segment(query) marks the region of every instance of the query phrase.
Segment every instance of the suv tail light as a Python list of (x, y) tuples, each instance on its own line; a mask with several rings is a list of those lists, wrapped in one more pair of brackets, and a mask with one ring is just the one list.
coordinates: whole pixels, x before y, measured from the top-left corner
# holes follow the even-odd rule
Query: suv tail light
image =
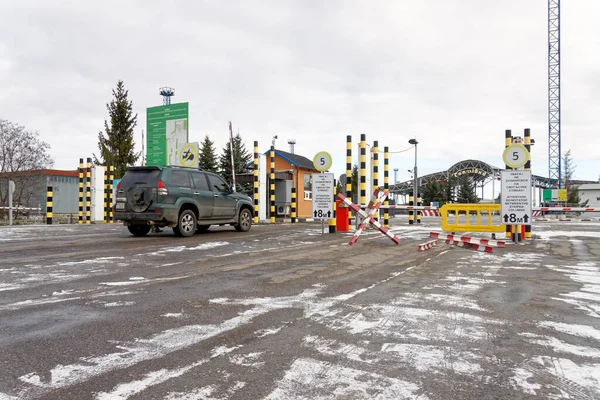
[(158, 191), (158, 195), (164, 196), (168, 196), (168, 189), (164, 182), (160, 180), (159, 180), (157, 185)]

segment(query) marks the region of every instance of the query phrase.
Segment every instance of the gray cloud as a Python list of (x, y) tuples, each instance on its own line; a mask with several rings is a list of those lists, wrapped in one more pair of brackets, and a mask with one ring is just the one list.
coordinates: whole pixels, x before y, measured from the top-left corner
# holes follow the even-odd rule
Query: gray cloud
[[(254, 139), (266, 150), (274, 134), (280, 135), (276, 147), (287, 149), (286, 138), (297, 139), (296, 151), (311, 158), (319, 150), (328, 150), (333, 156), (335, 173), (345, 172), (345, 136), (352, 133), (354, 142), (365, 132), (371, 145), (374, 139), (394, 152), (408, 147), (407, 140), (416, 135), (420, 142), (419, 157), (423, 174), (443, 169), (462, 159), (477, 158), (501, 167), (505, 128), (518, 132), (529, 126), (537, 142), (532, 154), (535, 173), (547, 174), (547, 12), (545, 3), (520, 1), (488, 2), (465, 0), (459, 2), (421, 1), (417, 2), (363, 1), (186, 1), (178, 2), (140, 1), (91, 3), (74, 1), (24, 1), (17, 3), (3, 0), (4, 19), (0, 29), (0, 116), (38, 131), (50, 144), (58, 168), (75, 168), (79, 158), (97, 151), (97, 135), (107, 115), (105, 105), (118, 78), (124, 80), (139, 117), (137, 144), (141, 150), (141, 132), (145, 127), (145, 108), (162, 103), (157, 88), (167, 85), (176, 88), (175, 102), (190, 101), (190, 140), (201, 140), (208, 133), (219, 151), (227, 141), (227, 121), (232, 120), (251, 150)], [(563, 105), (563, 149), (571, 149), (578, 167), (577, 177), (594, 180), (600, 171), (600, 148), (589, 144), (597, 142), (597, 73), (600, 57), (593, 49), (598, 45), (600, 26), (594, 22), (600, 11), (600, 2), (584, 0), (562, 5)], [(399, 179), (407, 179), (413, 153), (391, 154), (390, 167), (404, 171)]]

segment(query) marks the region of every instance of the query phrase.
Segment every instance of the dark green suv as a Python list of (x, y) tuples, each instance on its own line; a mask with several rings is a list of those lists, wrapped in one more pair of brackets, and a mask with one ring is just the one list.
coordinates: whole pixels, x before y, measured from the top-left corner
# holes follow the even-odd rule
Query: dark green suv
[(196, 169), (172, 166), (167, 167), (146, 166), (142, 167), (130, 167), (117, 185), (116, 200), (113, 211), (114, 219), (122, 221), (134, 236), (145, 236), (153, 227), (171, 227), (177, 236), (191, 236), (197, 231), (205, 231), (212, 225), (233, 225), (237, 231), (248, 231), (252, 226), (253, 206), (250, 197), (244, 194), (233, 192), (229, 185), (219, 176), (213, 173)]

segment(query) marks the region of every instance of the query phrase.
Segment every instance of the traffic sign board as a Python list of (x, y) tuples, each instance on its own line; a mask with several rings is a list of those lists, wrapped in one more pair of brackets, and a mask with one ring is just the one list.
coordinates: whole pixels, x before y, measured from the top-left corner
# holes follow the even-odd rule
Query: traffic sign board
[(503, 159), (505, 163), (508, 167), (515, 168), (519, 168), (525, 165), (530, 158), (530, 154), (523, 144), (512, 144), (507, 146), (503, 153)]
[(333, 194), (334, 184), (334, 173), (322, 173), (320, 174), (312, 174), (312, 211), (314, 219), (329, 219), (333, 217), (333, 204), (334, 198)]
[(186, 143), (181, 149), (179, 160), (179, 165), (186, 167), (198, 166), (198, 154), (199, 152), (198, 147), (198, 142), (192, 143)]
[(502, 222), (508, 225), (531, 225), (531, 180), (532, 178), (530, 170), (506, 170), (501, 172), (501, 214)]
[(330, 154), (324, 151), (321, 151), (315, 155), (314, 160), (313, 158), (313, 163), (315, 167), (318, 171), (324, 172), (330, 169), (332, 164), (332, 158)]

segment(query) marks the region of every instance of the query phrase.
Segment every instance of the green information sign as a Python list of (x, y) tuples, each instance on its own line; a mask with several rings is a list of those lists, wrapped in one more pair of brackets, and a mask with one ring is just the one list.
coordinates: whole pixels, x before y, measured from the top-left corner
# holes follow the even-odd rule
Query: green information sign
[(543, 189), (543, 201), (546, 202), (551, 202), (552, 200), (552, 189)]
[(181, 151), (188, 142), (188, 102), (147, 108), (147, 142), (146, 165), (158, 166), (175, 165), (180, 165), (180, 155)]

